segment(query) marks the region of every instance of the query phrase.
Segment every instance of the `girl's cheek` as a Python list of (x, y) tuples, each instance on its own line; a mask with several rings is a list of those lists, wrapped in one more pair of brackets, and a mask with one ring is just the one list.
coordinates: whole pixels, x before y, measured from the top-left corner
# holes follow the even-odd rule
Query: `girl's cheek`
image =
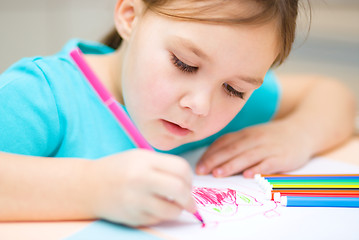
[(149, 95), (152, 96), (152, 101), (155, 101), (155, 103), (159, 104), (162, 102), (167, 101), (173, 98), (176, 94), (176, 89), (178, 89), (175, 85), (171, 84), (171, 80), (166, 80), (170, 77), (153, 76), (153, 80), (148, 82), (145, 87)]

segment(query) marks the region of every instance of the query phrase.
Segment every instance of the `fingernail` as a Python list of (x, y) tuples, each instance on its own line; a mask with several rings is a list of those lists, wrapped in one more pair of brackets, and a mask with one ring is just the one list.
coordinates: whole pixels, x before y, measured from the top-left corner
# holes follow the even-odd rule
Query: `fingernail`
[(205, 174), (206, 173), (206, 169), (204, 165), (199, 165), (197, 168), (198, 175), (199, 174)]
[(244, 172), (243, 175), (245, 178), (252, 178), (254, 174), (252, 170), (248, 170)]
[(216, 168), (213, 172), (216, 178), (217, 177), (221, 177), (224, 173), (223, 169), (219, 168), (217, 170)]

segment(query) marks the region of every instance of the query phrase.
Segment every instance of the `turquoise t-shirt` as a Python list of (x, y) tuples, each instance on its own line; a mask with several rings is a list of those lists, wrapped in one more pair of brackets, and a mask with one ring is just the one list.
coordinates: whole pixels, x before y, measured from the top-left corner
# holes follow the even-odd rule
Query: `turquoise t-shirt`
[[(131, 149), (135, 147), (110, 112), (101, 101), (70, 57), (69, 53), (73, 48), (78, 47), (86, 54), (106, 54), (115, 50), (99, 43), (71, 40), (60, 52), (52, 56), (43, 57), (25, 58), (16, 63), (0, 75), (0, 151), (37, 156), (60, 157), (74, 157), (94, 159)], [(268, 72), (262, 86), (254, 92), (242, 110), (228, 126), (218, 133), (201, 141), (187, 144), (174, 149), (169, 153), (179, 154), (185, 151), (208, 145), (220, 136), (226, 133), (236, 131), (248, 126), (269, 121), (277, 111), (280, 95), (280, 89), (276, 79), (272, 72)]]

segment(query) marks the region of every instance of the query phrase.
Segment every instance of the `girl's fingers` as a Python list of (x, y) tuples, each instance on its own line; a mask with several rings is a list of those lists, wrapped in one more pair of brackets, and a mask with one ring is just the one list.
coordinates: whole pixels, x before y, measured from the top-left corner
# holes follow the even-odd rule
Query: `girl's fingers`
[(188, 162), (184, 159), (180, 157), (174, 156), (173, 155), (161, 154), (159, 158), (158, 155), (153, 164), (153, 168), (158, 171), (174, 176), (175, 176), (184, 181), (189, 185), (193, 184), (192, 183), (192, 170)]
[(240, 132), (236, 132), (238, 133), (230, 133), (222, 136), (213, 142), (207, 149), (203, 155), (202, 158), (206, 158), (208, 154), (209, 155), (212, 155), (213, 153), (226, 146), (233, 142), (235, 139), (239, 140), (241, 135)]
[(270, 156), (270, 152), (265, 148), (257, 147), (236, 156), (231, 159), (213, 170), (213, 175), (216, 177), (224, 177), (239, 173), (246, 169), (250, 168), (251, 166), (255, 165), (261, 161), (262, 161)]
[(216, 151), (211, 151), (211, 154), (207, 153), (201, 158), (197, 164), (196, 169), (196, 173), (202, 175), (208, 174), (214, 170), (217, 167), (236, 157), (237, 156), (242, 154), (242, 153), (258, 146), (259, 142), (248, 139), (239, 140), (235, 139), (235, 140), (224, 146)]
[(178, 206), (190, 212), (195, 212), (197, 208), (196, 204), (192, 195), (192, 185), (190, 185), (185, 181), (175, 176), (162, 172), (157, 172), (151, 176), (151, 184), (149, 184), (150, 192), (155, 195), (167, 200), (171, 202), (175, 202)]
[(215, 141), (211, 144), (203, 155), (203, 159), (214, 153), (231, 144), (236, 141), (247, 141), (249, 144), (250, 142), (258, 140), (259, 134), (257, 130), (256, 131), (257, 127), (249, 127), (236, 132), (226, 134), (222, 136)]
[(179, 216), (183, 209), (175, 202), (168, 200), (158, 196), (149, 199), (146, 203), (146, 212), (152, 216), (160, 221), (170, 220), (174, 219)]
[(280, 172), (277, 170), (281, 168), (279, 165), (278, 167), (279, 161), (276, 157), (272, 157), (265, 160), (247, 169), (243, 172), (243, 176), (247, 178), (253, 178), (255, 174), (259, 173), (262, 174), (271, 174)]
[(145, 227), (150, 225), (154, 225), (160, 223), (161, 221), (161, 219), (160, 219), (152, 214), (151, 214), (147, 212), (143, 212), (137, 219), (133, 219), (133, 221), (131, 221), (127, 220), (127, 225), (135, 227), (141, 227), (141, 226)]

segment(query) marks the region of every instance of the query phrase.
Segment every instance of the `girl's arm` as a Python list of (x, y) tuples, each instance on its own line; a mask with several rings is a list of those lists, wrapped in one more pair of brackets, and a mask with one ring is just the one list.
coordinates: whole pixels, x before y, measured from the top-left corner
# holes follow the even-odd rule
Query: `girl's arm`
[(355, 98), (352, 92), (341, 83), (332, 79), (316, 76), (291, 76), (279, 76), (280, 82), (283, 90), (282, 99), (280, 104), (280, 108), (275, 119), (279, 119), (284, 122), (297, 127), (308, 134), (308, 140), (312, 148), (313, 155), (327, 150), (341, 143), (352, 135), (355, 127), (355, 115), (356, 109), (355, 102)]
[(197, 165), (196, 172), (200, 174), (207, 174), (212, 172), (214, 176), (221, 177), (227, 176), (241, 172), (247, 177), (251, 177), (256, 173), (266, 174), (293, 170), (303, 165), (312, 157), (322, 152), (330, 149), (340, 144), (353, 134), (355, 114), (355, 101), (352, 93), (340, 83), (330, 79), (316, 76), (281, 76), (280, 80), (283, 91), (280, 108), (274, 121), (265, 124), (249, 127), (238, 132), (225, 135), (213, 143), (204, 154)]
[(91, 162), (81, 159), (74, 159), (66, 158), (60, 159), (19, 155), (0, 152), (0, 204), (2, 207), (0, 214), (0, 221), (44, 220), (55, 220), (92, 219), (96, 217), (91, 211), (91, 204), (93, 197), (93, 193), (88, 189), (93, 189), (93, 179), (89, 178)]
[(101, 218), (120, 223), (133, 226), (154, 224), (159, 222), (177, 217), (183, 209), (193, 213), (197, 210), (191, 192), (191, 169), (185, 160), (178, 157), (141, 150), (132, 150), (93, 161), (73, 158), (49, 158), (18, 155), (0, 152), (0, 204), (1, 208), (0, 215), (0, 221), (57, 220), (75, 220)]

